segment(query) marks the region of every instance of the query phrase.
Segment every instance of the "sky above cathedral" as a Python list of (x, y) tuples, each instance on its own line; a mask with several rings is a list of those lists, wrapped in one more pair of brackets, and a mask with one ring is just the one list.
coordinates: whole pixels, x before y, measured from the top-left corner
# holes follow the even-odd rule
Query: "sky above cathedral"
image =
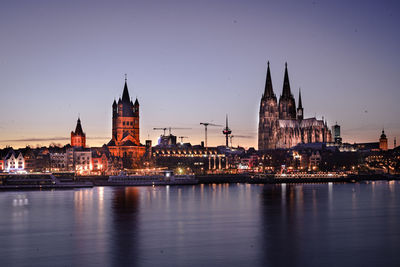
[[(395, 135), (400, 142), (400, 52), (400, 5), (398, 1), (305, 1), (299, 0), (268, 1), (236, 0), (170, 1), (54, 1), (5, 1), (0, 2), (0, 147), (10, 146), (17, 147), (69, 143), (70, 132), (75, 129), (77, 119), (80, 115), (88, 146), (100, 146), (111, 139), (112, 102), (122, 95), (125, 73), (127, 74), (129, 91), (133, 100), (137, 97), (140, 103), (140, 137), (142, 144), (147, 138), (155, 142), (162, 131), (154, 131), (153, 127), (168, 127), (189, 128), (172, 130), (173, 135), (189, 137), (184, 140), (197, 145), (204, 137), (204, 129), (200, 121), (224, 125), (226, 113), (234, 136), (233, 146), (257, 147), (257, 133), (259, 104), (264, 89), (267, 64), (269, 59), (274, 91), (278, 98), (282, 91), (285, 61), (287, 61), (291, 88), (297, 102), (300, 87), (305, 117), (325, 118), (330, 126), (337, 122), (342, 128), (342, 136), (345, 142), (370, 142), (377, 141), (384, 126), (391, 148)], [(221, 127), (209, 127), (208, 144), (213, 146), (225, 144)]]

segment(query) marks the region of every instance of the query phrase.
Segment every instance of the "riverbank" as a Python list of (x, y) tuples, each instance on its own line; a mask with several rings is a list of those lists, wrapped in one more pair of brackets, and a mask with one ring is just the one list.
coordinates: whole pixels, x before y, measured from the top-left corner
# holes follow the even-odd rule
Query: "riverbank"
[[(332, 176), (316, 177), (288, 177), (276, 176), (272, 174), (260, 176), (259, 175), (241, 174), (217, 174), (213, 175), (196, 175), (197, 184), (214, 184), (237, 183), (262, 184), (304, 183), (325, 183), (329, 182), (354, 183), (364, 181), (383, 181), (400, 180), (400, 175), (376, 174), (373, 175), (369, 174), (351, 175), (331, 177)], [(57, 178), (49, 174), (42, 175), (24, 175), (22, 179), (14, 179), (19, 176), (12, 175), (13, 180), (2, 180), (2, 184), (0, 184), (0, 190), (34, 190), (57, 189), (89, 188), (95, 186), (126, 186), (124, 185), (108, 182), (108, 176), (79, 176), (72, 179), (67, 179), (63, 182), (63, 178)], [(180, 186), (185, 184), (176, 184)], [(160, 186), (164, 185), (156, 185)]]

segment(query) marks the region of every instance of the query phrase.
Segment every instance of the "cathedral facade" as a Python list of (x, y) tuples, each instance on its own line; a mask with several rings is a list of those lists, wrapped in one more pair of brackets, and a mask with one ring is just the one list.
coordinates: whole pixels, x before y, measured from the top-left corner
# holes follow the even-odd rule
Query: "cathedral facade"
[(123, 91), (122, 98), (119, 98), (118, 103), (114, 100), (112, 107), (112, 138), (107, 146), (112, 156), (122, 158), (129, 159), (135, 162), (141, 158), (145, 152), (145, 146), (140, 145), (139, 126), (139, 103), (137, 99), (133, 103), (129, 95), (127, 81), (125, 78), (125, 83)]
[(279, 149), (285, 149), (290, 148), (298, 144), (303, 143), (331, 142), (331, 133), (325, 121), (314, 118), (303, 118), (303, 109), (301, 97), (301, 93), (299, 90), (299, 96), (297, 109), (295, 100), (291, 91), (287, 67), (285, 62), (285, 68), (283, 89), (278, 101), (273, 89), (269, 63), (268, 61), (265, 89), (261, 99), (259, 115), (258, 142), (258, 150)]

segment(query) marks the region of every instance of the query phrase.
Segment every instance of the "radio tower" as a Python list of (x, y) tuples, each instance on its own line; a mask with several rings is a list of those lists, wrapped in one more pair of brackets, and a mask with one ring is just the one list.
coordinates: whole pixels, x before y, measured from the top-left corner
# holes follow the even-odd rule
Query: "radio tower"
[(226, 137), (226, 147), (230, 146), (229, 145), (228, 141), (229, 137), (229, 135), (233, 132), (229, 129), (228, 124), (228, 115), (226, 115), (226, 125), (224, 129), (223, 128), (223, 133)]

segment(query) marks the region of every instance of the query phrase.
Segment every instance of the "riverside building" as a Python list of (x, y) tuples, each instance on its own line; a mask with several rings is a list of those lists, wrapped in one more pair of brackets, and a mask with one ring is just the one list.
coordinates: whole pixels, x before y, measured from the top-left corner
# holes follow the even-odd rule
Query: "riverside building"
[(328, 127), (326, 121), (315, 119), (317, 118), (303, 118), (304, 114), (300, 89), (297, 110), (295, 100), (291, 91), (287, 67), (287, 63), (285, 66), (284, 80), (282, 93), (278, 102), (273, 89), (272, 81), (268, 61), (265, 89), (261, 99), (259, 115), (258, 142), (258, 150), (281, 149), (288, 149), (300, 143), (306, 143), (331, 142), (331, 132)]
[(139, 133), (140, 128), (139, 123), (139, 103), (137, 98), (134, 103), (133, 103), (129, 95), (127, 83), (127, 79), (125, 77), (125, 83), (123, 91), (122, 98), (119, 98), (118, 103), (114, 100), (112, 107), (112, 138), (107, 145), (108, 148), (112, 156), (127, 159), (126, 163), (124, 167), (130, 167), (141, 159), (145, 153), (145, 146), (141, 145)]

